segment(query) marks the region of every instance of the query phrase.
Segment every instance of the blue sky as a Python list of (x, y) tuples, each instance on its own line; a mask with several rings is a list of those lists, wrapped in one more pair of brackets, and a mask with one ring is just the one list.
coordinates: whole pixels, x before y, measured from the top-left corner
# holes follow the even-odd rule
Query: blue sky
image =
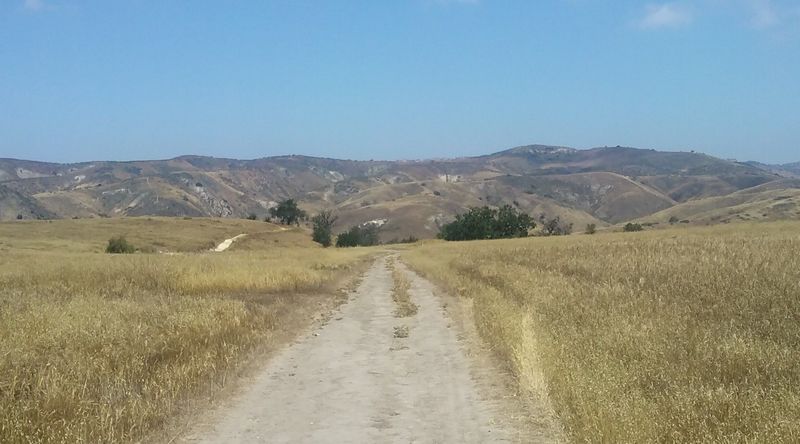
[(800, 0), (684, 0), (671, 2), (616, 0), (514, 0), (214, 1), (0, 0), (0, 156), (53, 161), (117, 160), (168, 158), (186, 153), (241, 158), (296, 154), (362, 159), (425, 158), (483, 154), (533, 142), (581, 147), (621, 145), (668, 150), (697, 150), (722, 157), (777, 162), (800, 161)]

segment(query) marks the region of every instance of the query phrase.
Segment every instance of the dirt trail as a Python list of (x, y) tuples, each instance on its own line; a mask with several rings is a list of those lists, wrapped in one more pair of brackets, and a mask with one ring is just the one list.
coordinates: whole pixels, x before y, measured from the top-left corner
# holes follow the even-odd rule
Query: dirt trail
[[(376, 261), (365, 275), (358, 289), (328, 323), (276, 355), (233, 400), (219, 408), (180, 441), (186, 443), (407, 443), (411, 442), (440, 443), (529, 442), (531, 437), (523, 438), (503, 413), (504, 395), (486, 387), (497, 383), (481, 381), (487, 373), (486, 369), (476, 371), (447, 315), (429, 283), (403, 267), (411, 281), (410, 296), (419, 309), (415, 316), (404, 318), (394, 317), (393, 282), (385, 257)], [(408, 326), (408, 338), (395, 338), (395, 327)]]
[(227, 250), (233, 243), (235, 241), (243, 237), (247, 236), (247, 234), (240, 234), (232, 238), (228, 239), (227, 239), (221, 243), (214, 249), (211, 251), (218, 252), (222, 252)]

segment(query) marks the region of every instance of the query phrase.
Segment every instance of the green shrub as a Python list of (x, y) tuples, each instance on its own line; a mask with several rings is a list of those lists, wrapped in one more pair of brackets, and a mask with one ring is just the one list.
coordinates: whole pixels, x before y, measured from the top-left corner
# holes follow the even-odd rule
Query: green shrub
[(643, 226), (641, 224), (637, 223), (627, 223), (623, 228), (624, 233), (625, 232), (636, 232), (641, 231), (643, 230)]
[(117, 236), (119, 237), (114, 237), (109, 240), (106, 250), (106, 253), (115, 254), (130, 254), (135, 252), (135, 248), (132, 244), (128, 243), (126, 239), (122, 236)]
[(337, 235), (336, 246), (339, 247), (373, 246), (380, 244), (379, 234), (380, 228), (374, 224), (368, 224), (361, 226), (354, 226), (345, 232)]
[(585, 231), (586, 234), (591, 235), (596, 233), (596, 224), (592, 223), (588, 224), (587, 225)]

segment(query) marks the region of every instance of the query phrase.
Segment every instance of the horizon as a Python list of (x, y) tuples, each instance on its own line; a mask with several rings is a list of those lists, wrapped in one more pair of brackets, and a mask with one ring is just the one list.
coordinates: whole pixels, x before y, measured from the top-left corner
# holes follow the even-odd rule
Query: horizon
[(102, 159), (98, 158), (73, 162), (61, 162), (27, 158), (5, 157), (0, 157), (0, 160), (20, 161), (57, 164), (63, 165), (82, 164), (96, 162), (127, 163), (146, 162), (160, 162), (174, 160), (186, 157), (198, 157), (247, 162), (264, 159), (290, 157), (304, 157), (345, 161), (368, 162), (426, 162), (445, 161), (488, 156), (516, 149), (530, 147), (565, 148), (580, 151), (585, 151), (599, 149), (632, 149), (646, 151), (655, 151), (663, 153), (690, 153), (710, 156), (722, 160), (741, 163), (756, 162), (772, 166), (779, 166), (800, 163), (800, 159), (781, 163), (774, 163), (764, 162), (757, 159), (739, 159), (719, 156), (696, 150), (662, 150), (649, 148), (626, 146), (608, 146), (574, 147), (563, 145), (548, 145), (537, 143), (533, 143), (477, 154), (460, 156), (456, 155), (448, 157), (406, 158), (383, 158), (361, 159), (338, 157), (317, 156), (297, 153), (277, 154), (259, 157), (241, 158), (210, 155), (186, 154), (179, 154), (174, 156), (162, 158), (144, 158), (115, 160), (117, 159)]
[(618, 145), (665, 151), (695, 151), (723, 159), (782, 164), (800, 161), (800, 109), (800, 0), (690, 0), (645, 2), (629, 0), (608, 5), (576, 0), (531, 4), (527, 2), (498, 3), (487, 0), (412, 0), (390, 3), (241, 2), (231, 6), (201, 0), (187, 7), (141, 2), (127, 4), (66, 0), (10, 0), (0, 5), (0, 67), (0, 157), (58, 163), (163, 159), (194, 155), (242, 160), (291, 155), (357, 160), (382, 159), (408, 160), (481, 156), (536, 140), (579, 149)]

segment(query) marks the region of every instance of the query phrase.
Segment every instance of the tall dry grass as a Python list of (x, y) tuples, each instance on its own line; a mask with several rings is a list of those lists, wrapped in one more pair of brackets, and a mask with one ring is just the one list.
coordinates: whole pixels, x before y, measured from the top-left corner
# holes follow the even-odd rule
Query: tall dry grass
[(780, 223), (669, 230), (642, 233), (457, 243), (430, 243), (403, 253), (407, 261), (430, 278), (473, 302), (476, 325), (483, 336), (515, 373), (527, 396), (548, 397), (573, 442), (800, 442), (800, 223)]
[(10, 250), (0, 255), (0, 443), (45, 442), (128, 442), (141, 438), (162, 425), (190, 395), (213, 384), (222, 384), (255, 346), (271, 345), (279, 333), (307, 323), (310, 314), (334, 295), (329, 285), (348, 272), (370, 252), (360, 249), (337, 251), (311, 247), (275, 248), (269, 250), (174, 256), (156, 255), (116, 255)]

